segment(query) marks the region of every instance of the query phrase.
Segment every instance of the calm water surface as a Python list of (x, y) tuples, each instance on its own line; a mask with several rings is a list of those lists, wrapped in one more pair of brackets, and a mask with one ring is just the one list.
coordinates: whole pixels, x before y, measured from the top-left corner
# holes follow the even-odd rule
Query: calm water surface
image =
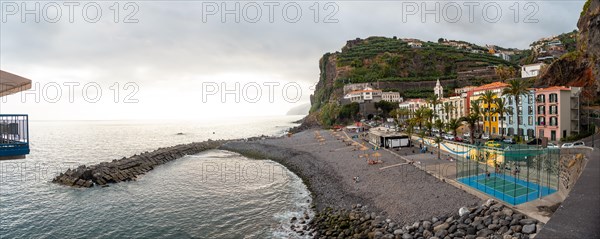
[(252, 160), (228, 151), (212, 150), (182, 158), (161, 166), (141, 177), (138, 181), (115, 184), (107, 188), (75, 189), (49, 183), (51, 179), (58, 173), (81, 164), (89, 164), (121, 158), (162, 147), (211, 139), (226, 139), (268, 135), (280, 135), (299, 118), (291, 116), (267, 119), (226, 120), (215, 123), (196, 121), (89, 121), (67, 122), (30, 122), (32, 153), (23, 160), (0, 161), (0, 238), (288, 238), (293, 235), (288, 230), (290, 217), (312, 212), (308, 209), (310, 197), (308, 190), (298, 177), (279, 164), (269, 160)]

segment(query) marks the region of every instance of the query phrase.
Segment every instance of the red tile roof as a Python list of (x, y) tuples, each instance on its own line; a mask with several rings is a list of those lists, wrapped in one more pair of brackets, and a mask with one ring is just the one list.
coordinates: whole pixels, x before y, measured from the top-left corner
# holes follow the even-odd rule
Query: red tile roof
[(478, 91), (489, 90), (501, 88), (507, 87), (510, 86), (506, 83), (500, 82), (495, 82), (488, 84), (477, 87), (472, 90), (473, 91)]
[(571, 90), (570, 87), (560, 86), (553, 86), (545, 88), (539, 88), (535, 90), (537, 91), (554, 91), (567, 90)]

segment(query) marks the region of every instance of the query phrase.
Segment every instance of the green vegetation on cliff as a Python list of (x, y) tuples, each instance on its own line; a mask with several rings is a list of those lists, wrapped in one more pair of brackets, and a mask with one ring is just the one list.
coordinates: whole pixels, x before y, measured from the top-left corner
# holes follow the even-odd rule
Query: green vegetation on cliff
[[(337, 66), (342, 68), (349, 67), (349, 71), (336, 80), (346, 83), (356, 83), (380, 81), (432, 81), (439, 78), (444, 79), (456, 78), (457, 72), (457, 63), (470, 63), (482, 65), (515, 65), (498, 57), (484, 53), (474, 53), (467, 49), (460, 49), (456, 47), (430, 42), (423, 42), (420, 48), (412, 48), (404, 40), (381, 37), (370, 37), (364, 40), (358, 39), (350, 42), (343, 48), (341, 53), (337, 53)], [(479, 50), (481, 46), (472, 48)]]

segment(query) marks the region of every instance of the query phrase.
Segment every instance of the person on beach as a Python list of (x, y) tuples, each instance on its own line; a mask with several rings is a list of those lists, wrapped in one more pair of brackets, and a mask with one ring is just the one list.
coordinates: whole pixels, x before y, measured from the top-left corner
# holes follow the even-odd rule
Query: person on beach
[(488, 179), (492, 176), (491, 175), (489, 171), (487, 169), (486, 171), (486, 175)]

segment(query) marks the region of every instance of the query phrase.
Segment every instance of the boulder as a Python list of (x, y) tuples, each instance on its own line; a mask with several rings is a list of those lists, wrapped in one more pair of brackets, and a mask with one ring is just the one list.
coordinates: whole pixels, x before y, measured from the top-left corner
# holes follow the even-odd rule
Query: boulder
[(459, 216), (461, 216), (461, 217), (470, 213), (469, 209), (465, 207), (461, 207), (459, 210)]
[(437, 234), (438, 231), (445, 230), (449, 228), (449, 224), (447, 223), (443, 223), (439, 225), (434, 227), (433, 232)]
[(509, 208), (504, 208), (502, 211), (503, 214), (507, 216), (512, 216), (513, 214), (513, 210)]
[(489, 229), (483, 229), (477, 232), (477, 237), (486, 237), (494, 233), (495, 232)]
[(531, 234), (536, 232), (536, 225), (534, 224), (529, 224), (524, 226), (523, 225), (522, 232), (522, 233), (529, 234)]
[(534, 224), (537, 223), (537, 220), (528, 218), (527, 219), (523, 219), (519, 220), (519, 224), (524, 225)]

